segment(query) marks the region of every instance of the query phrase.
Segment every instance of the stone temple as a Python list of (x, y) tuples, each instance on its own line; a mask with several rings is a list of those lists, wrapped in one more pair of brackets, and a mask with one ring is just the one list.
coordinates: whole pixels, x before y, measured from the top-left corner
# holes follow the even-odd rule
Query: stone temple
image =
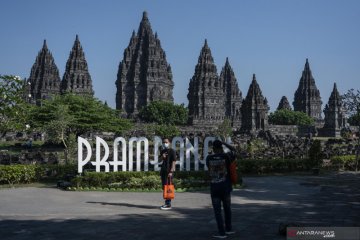
[(212, 127), (217, 126), (224, 121), (225, 118), (229, 119), (233, 127), (239, 127), (241, 123), (241, 110), (242, 94), (238, 87), (236, 78), (228, 59), (226, 59), (225, 65), (222, 69), (220, 76), (217, 73), (217, 69), (208, 44), (206, 39), (201, 50), (197, 65), (196, 64), (194, 74), (190, 81), (187, 95), (189, 102), (188, 106), (189, 112), (189, 124), (197, 126), (203, 126)]
[(172, 78), (171, 68), (166, 59), (166, 55), (160, 44), (157, 33), (153, 33), (146, 11), (144, 12), (137, 34), (133, 32), (128, 46), (124, 52), (123, 59), (119, 65), (116, 83), (117, 90), (116, 95), (116, 108), (122, 111), (123, 115), (127, 117), (135, 117), (141, 108), (147, 106), (150, 102), (158, 100), (173, 102), (173, 90), (174, 84)]
[(225, 66), (222, 69), (220, 76), (220, 82), (222, 83), (223, 87), (225, 106), (225, 116), (230, 119), (233, 127), (237, 127), (241, 126), (241, 114), (242, 94), (239, 89), (236, 77), (230, 64), (228, 58), (226, 58)]
[(268, 114), (269, 108), (267, 100), (262, 94), (259, 84), (257, 83), (255, 74), (253, 74), (253, 78), (248, 91), (247, 95), (243, 101), (242, 106), (242, 119), (241, 132), (253, 132), (259, 130), (268, 130)]
[[(252, 133), (256, 131), (269, 129), (268, 118), (269, 105), (266, 98), (264, 97), (254, 74), (246, 96), (244, 100), (235, 75), (227, 57), (219, 76), (207, 40), (205, 40), (200, 52), (193, 76), (190, 80), (187, 94), (189, 115), (188, 124), (201, 132), (205, 129), (213, 129), (223, 123), (225, 119), (229, 119), (233, 129), (242, 132)], [(128, 45), (123, 54), (123, 58), (119, 65), (116, 82), (116, 108), (122, 111), (123, 117), (137, 119), (137, 115), (141, 109), (153, 101), (164, 101), (173, 102), (173, 92), (174, 84), (171, 68), (167, 61), (165, 52), (162, 48), (157, 33), (153, 33), (147, 13), (144, 11), (137, 33), (133, 32)], [(77, 35), (68, 59), (62, 81), (59, 76), (59, 71), (45, 41), (32, 67), (30, 76), (26, 82), (26, 100), (32, 103), (41, 104), (41, 100), (50, 98), (56, 94), (73, 93), (81, 95), (94, 95), (91, 77), (89, 73), (86, 59), (78, 36)], [(317, 120), (316, 125), (319, 130), (319, 134), (326, 136), (339, 136), (341, 129), (345, 127), (345, 117), (344, 110), (339, 93), (335, 84), (329, 100), (324, 109), (324, 119), (322, 119), (322, 103), (320, 93), (315, 83), (308, 59), (307, 58), (293, 101), (294, 111), (300, 111)], [(283, 96), (280, 101), (277, 110), (285, 109), (292, 110), (287, 98)]]
[(76, 34), (76, 38), (72, 49), (70, 53), (69, 58), (66, 64), (66, 67), (62, 82), (61, 89), (61, 93), (65, 93), (69, 92), (81, 95), (89, 95), (93, 96), (94, 94), (92, 84), (92, 80), (88, 70), (88, 67), (82, 47), (77, 34)]
[(324, 136), (333, 137), (337, 137), (341, 136), (341, 129), (345, 127), (346, 121), (345, 116), (345, 112), (343, 104), (342, 99), (337, 89), (336, 83), (334, 83), (333, 91), (332, 92), (329, 98), (329, 100), (325, 107), (324, 111), (325, 117), (324, 121), (325, 121), (324, 127), (321, 130), (321, 135)]
[(26, 97), (28, 102), (33, 103), (40, 105), (41, 100), (48, 99), (53, 95), (60, 93), (60, 88), (61, 82), (60, 78), (59, 71), (56, 65), (53, 57), (47, 46), (46, 40), (44, 40), (43, 46), (38, 55), (31, 69), (30, 77), (27, 80), (27, 84), (28, 94)]
[(54, 95), (69, 92), (82, 95), (92, 95), (94, 94), (91, 77), (88, 71), (87, 63), (78, 36), (76, 36), (75, 42), (66, 65), (64, 76), (62, 82), (59, 75), (59, 71), (56, 65), (53, 57), (47, 46), (46, 40), (44, 40), (43, 46), (39, 53), (31, 70), (30, 77), (26, 80), (27, 88), (27, 93), (26, 98), (28, 102), (40, 105), (42, 100), (51, 98)]
[(319, 90), (317, 89), (309, 64), (308, 59), (306, 59), (305, 66), (301, 76), (298, 88), (295, 92), (293, 106), (294, 104), (294, 111), (299, 111), (303, 112), (317, 120), (321, 120), (321, 107), (322, 103)]
[(224, 100), (223, 88), (221, 82), (217, 73), (217, 69), (212, 56), (210, 48), (208, 46), (206, 39), (203, 47), (202, 47), (195, 70), (194, 74), (190, 81), (187, 95), (189, 102), (188, 106), (189, 110), (189, 123), (192, 125), (217, 125), (223, 121), (225, 117)]
[(286, 96), (283, 96), (281, 99), (277, 108), (277, 110), (292, 110), (288, 100)]

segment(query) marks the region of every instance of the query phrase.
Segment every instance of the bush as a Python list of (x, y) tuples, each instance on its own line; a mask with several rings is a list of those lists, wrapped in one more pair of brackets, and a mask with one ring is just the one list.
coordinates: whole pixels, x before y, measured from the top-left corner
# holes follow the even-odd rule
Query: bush
[(330, 160), (333, 167), (338, 170), (353, 170), (355, 169), (356, 161), (356, 155), (345, 155), (343, 156), (332, 156)]
[(239, 170), (241, 173), (252, 174), (278, 173), (290, 172), (297, 171), (304, 171), (306, 168), (306, 159), (246, 159), (238, 161)]
[[(151, 171), (147, 172), (111, 172), (107, 173), (101, 172), (85, 172), (83, 176), (77, 176), (72, 180), (73, 186), (80, 187), (86, 187), (115, 188), (124, 190), (129, 189), (160, 189), (162, 186), (160, 177), (159, 172)], [(188, 172), (176, 172), (174, 178), (174, 185), (178, 188), (185, 188), (194, 187), (198, 188), (202, 187), (206, 187), (210, 184), (208, 183), (207, 178), (206, 172), (199, 172), (192, 171)]]
[(0, 184), (10, 184), (10, 185), (22, 183), (31, 183), (37, 181), (44, 181), (53, 180), (53, 181), (61, 179), (66, 179), (76, 175), (77, 169), (75, 165), (0, 165)]
[(6, 183), (11, 185), (21, 183), (30, 183), (36, 180), (37, 178), (36, 169), (36, 165), (0, 165), (0, 183), (2, 184)]
[(349, 117), (348, 122), (351, 126), (360, 126), (360, 113), (356, 113), (358, 114), (353, 114), (353, 115)]
[(297, 111), (293, 111), (284, 109), (282, 110), (278, 110), (272, 113), (270, 113), (269, 118), (269, 122), (270, 124), (279, 125), (298, 125), (303, 126), (312, 125), (315, 121), (305, 113)]
[(141, 109), (139, 113), (139, 118), (143, 121), (149, 123), (156, 123), (162, 125), (166, 124), (173, 125), (186, 125), (188, 117), (188, 112), (187, 108), (183, 105), (178, 105), (170, 102), (160, 101), (153, 101), (147, 106)]
[[(37, 181), (43, 181), (66, 180), (71, 181), (73, 187), (92, 190), (109, 188), (126, 191), (130, 189), (161, 189), (161, 182), (159, 172), (154, 171), (142, 172), (86, 172), (82, 175), (77, 175), (77, 165), (0, 165), (0, 184), (30, 183)], [(297, 171), (303, 171), (307, 169), (307, 159), (272, 159), (270, 160), (242, 159), (238, 161), (238, 169), (239, 183), (241, 184), (241, 174), (255, 174), (278, 173)], [(184, 171), (180, 172), (175, 172), (174, 179), (174, 183), (175, 187), (183, 190), (208, 187), (209, 183), (208, 175), (206, 171)], [(340, 161), (333, 158), (332, 161)], [(355, 158), (352, 155), (351, 159)]]
[(146, 126), (146, 130), (151, 136), (154, 135), (155, 135), (163, 137), (172, 138), (172, 137), (180, 135), (180, 131), (177, 126), (173, 125), (163, 124), (149, 124)]

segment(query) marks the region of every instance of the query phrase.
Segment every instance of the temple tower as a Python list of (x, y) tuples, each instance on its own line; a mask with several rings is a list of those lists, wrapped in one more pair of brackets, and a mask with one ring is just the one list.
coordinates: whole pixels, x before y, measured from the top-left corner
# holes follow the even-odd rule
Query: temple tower
[(345, 113), (345, 109), (344, 109), (341, 97), (337, 89), (336, 83), (334, 83), (333, 91), (332, 92), (329, 98), (329, 100), (325, 107), (324, 111), (325, 117), (325, 123), (323, 128), (321, 131), (321, 135), (329, 137), (340, 137), (341, 135), (341, 129), (345, 127), (346, 122)]
[(189, 102), (188, 108), (189, 110), (189, 124), (205, 126), (216, 126), (222, 122), (225, 118), (224, 95), (222, 83), (219, 78), (215, 64), (209, 47), (206, 39), (203, 47), (202, 47), (195, 70), (194, 74), (190, 81), (187, 95)]
[(241, 110), (242, 114), (242, 123), (241, 132), (251, 132), (259, 130), (268, 130), (268, 114), (269, 108), (267, 99), (263, 97), (262, 92), (256, 80), (255, 74), (253, 74), (253, 78), (251, 83), (246, 97), (243, 101)]
[(277, 110), (292, 110), (292, 109), (286, 96), (283, 96), (281, 99), (277, 108)]
[(94, 93), (92, 85), (92, 80), (88, 70), (88, 67), (82, 47), (77, 34), (76, 34), (76, 38), (73, 47), (71, 51), (67, 62), (65, 71), (62, 82), (61, 89), (61, 93), (65, 93), (69, 92), (81, 95), (89, 95), (93, 97)]
[(239, 89), (236, 77), (230, 64), (228, 58), (226, 58), (226, 62), (220, 74), (220, 81), (222, 85), (225, 99), (225, 117), (229, 118), (232, 122), (232, 126), (240, 129), (241, 125), (241, 110), (242, 94)]
[(116, 108), (122, 110), (124, 115), (128, 117), (135, 117), (141, 108), (148, 105), (151, 101), (168, 101), (173, 102), (173, 90), (174, 84), (172, 78), (172, 73), (170, 65), (167, 62), (165, 53), (161, 46), (157, 33), (153, 34), (147, 13), (144, 11), (137, 34), (133, 31), (128, 47), (124, 50), (123, 59), (119, 65), (116, 83), (117, 90), (116, 97)]
[(33, 103), (40, 105), (41, 101), (42, 100), (51, 98), (51, 96), (60, 93), (60, 86), (61, 82), (58, 69), (56, 65), (53, 57), (47, 46), (46, 40), (44, 40), (43, 46), (38, 55), (32, 67), (31, 71), (30, 76), (27, 81), (27, 88), (29, 92), (25, 95), (28, 102)]
[(302, 76), (300, 80), (298, 88), (295, 93), (293, 105), (294, 105), (294, 111), (300, 111), (304, 112), (310, 116), (317, 120), (321, 120), (321, 107), (322, 103), (319, 90), (317, 89), (309, 64), (308, 59), (306, 59), (305, 67), (302, 73)]

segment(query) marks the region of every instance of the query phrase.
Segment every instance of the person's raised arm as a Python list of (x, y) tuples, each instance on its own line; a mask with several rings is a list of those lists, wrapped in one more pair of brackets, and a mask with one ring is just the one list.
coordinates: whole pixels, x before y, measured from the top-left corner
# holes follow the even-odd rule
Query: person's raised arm
[(228, 148), (233, 152), (236, 152), (236, 149), (231, 145), (225, 142), (222, 142), (222, 144), (226, 146)]

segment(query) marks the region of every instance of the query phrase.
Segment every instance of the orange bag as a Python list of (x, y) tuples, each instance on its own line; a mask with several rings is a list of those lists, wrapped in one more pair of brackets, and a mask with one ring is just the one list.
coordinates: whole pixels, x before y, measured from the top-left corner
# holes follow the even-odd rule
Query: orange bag
[(237, 167), (237, 163), (236, 161), (232, 161), (230, 164), (229, 168), (230, 172), (230, 177), (232, 184), (237, 184), (238, 182)]
[(163, 194), (163, 198), (166, 199), (174, 199), (175, 195), (175, 189), (173, 184), (170, 178), (170, 182), (169, 180), (165, 186), (164, 184)]

